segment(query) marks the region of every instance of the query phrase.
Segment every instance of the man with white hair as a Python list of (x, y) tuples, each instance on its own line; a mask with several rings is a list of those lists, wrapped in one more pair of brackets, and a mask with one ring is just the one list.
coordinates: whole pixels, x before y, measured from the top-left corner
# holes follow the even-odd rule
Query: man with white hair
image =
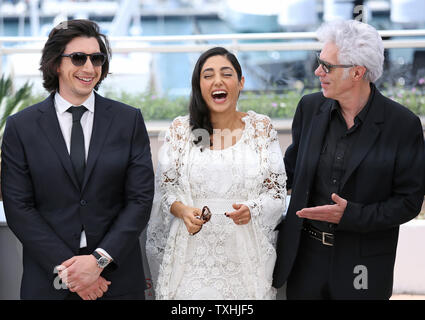
[(317, 56), (318, 66), (314, 73), (320, 80), (322, 91), (304, 96), (299, 103), (293, 120), (292, 131), (293, 141), (285, 153), (285, 165), (288, 179), (287, 188), (292, 190), (292, 196), (285, 221), (278, 227), (277, 260), (274, 272), (274, 286), (278, 288), (287, 282), (287, 299), (389, 299), (392, 294), (393, 275), (399, 226), (417, 216), (420, 211), (424, 195), (424, 140), (422, 126), (419, 118), (403, 106), (383, 96), (373, 83), (382, 75), (384, 56), (382, 39), (374, 28), (356, 20), (333, 22), (323, 25), (318, 31), (318, 38), (324, 45), (321, 53)]

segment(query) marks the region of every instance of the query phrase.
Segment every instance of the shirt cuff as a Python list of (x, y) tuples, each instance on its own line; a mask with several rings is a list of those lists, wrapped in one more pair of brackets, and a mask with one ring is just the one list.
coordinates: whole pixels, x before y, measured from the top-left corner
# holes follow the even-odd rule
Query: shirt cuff
[(105, 256), (112, 261), (113, 261), (113, 259), (104, 249), (100, 248), (97, 248), (94, 250)]

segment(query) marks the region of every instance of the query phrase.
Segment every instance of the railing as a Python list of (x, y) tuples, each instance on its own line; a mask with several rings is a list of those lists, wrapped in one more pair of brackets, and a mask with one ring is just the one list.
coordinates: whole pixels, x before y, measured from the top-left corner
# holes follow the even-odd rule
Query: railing
[[(198, 35), (174, 36), (148, 36), (126, 37), (109, 37), (113, 53), (126, 53), (137, 52), (160, 53), (191, 52), (202, 52), (214, 45), (219, 43), (226, 46), (230, 50), (235, 52), (240, 51), (282, 51), (305, 50), (321, 50), (322, 44), (316, 41), (316, 36), (314, 32), (290, 32), (286, 33), (266, 33), (232, 34)], [(5, 55), (19, 53), (40, 53), (47, 37), (0, 37), (0, 75), (2, 72), (2, 56)], [(380, 35), (385, 39), (395, 37), (399, 38), (424, 37), (423, 39), (408, 39), (384, 40), (384, 48), (425, 48), (425, 29), (418, 30), (383, 30), (379, 31)], [(14, 46), (12, 47), (4, 46), (5, 43), (31, 43), (38, 43), (33, 47)], [(127, 47), (115, 47), (116, 42), (122, 42), (143, 43), (136, 47), (131, 46)], [(268, 41), (269, 42), (254, 43), (249, 43), (249, 41), (257, 41), (260, 40)], [(276, 42), (276, 40), (282, 40), (282, 42)], [(313, 41), (304, 41), (309, 39)], [(181, 44), (177, 42), (186, 42)]]

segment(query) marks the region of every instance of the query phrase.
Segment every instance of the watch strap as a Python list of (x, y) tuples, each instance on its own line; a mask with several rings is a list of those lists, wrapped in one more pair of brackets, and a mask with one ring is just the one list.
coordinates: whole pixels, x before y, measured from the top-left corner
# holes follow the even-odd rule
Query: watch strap
[(110, 263), (110, 259), (99, 254), (99, 253), (95, 251), (91, 254), (96, 258), (96, 260), (98, 267), (103, 269), (104, 268)]
[(100, 255), (97, 251), (93, 251), (92, 255), (97, 259), (95, 260), (99, 260), (102, 256), (103, 255)]

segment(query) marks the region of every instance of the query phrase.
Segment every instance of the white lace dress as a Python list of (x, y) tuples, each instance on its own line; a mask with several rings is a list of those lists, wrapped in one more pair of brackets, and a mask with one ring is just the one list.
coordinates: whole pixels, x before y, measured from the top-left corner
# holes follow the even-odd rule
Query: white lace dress
[[(275, 247), (276, 233), (274, 229), (285, 211), (286, 179), (282, 155), (276, 133), (268, 117), (250, 111), (243, 119), (245, 128), (239, 141), (231, 147), (221, 150), (202, 149), (193, 143), (194, 137), (190, 129), (188, 116), (176, 118), (166, 134), (164, 144), (160, 151), (159, 162), (156, 172), (156, 192), (151, 216), (148, 227), (146, 249), (157, 299), (275, 299), (276, 291), (271, 285), (273, 269), (276, 256)], [(183, 220), (174, 217), (169, 210), (173, 201), (180, 201), (187, 205), (199, 208), (207, 205), (213, 214), (211, 220), (204, 224), (200, 232), (193, 236), (189, 235)], [(243, 225), (236, 225), (232, 219), (226, 217), (223, 213), (235, 211), (231, 205), (235, 203), (244, 204), (249, 207), (251, 215), (250, 223)]]

